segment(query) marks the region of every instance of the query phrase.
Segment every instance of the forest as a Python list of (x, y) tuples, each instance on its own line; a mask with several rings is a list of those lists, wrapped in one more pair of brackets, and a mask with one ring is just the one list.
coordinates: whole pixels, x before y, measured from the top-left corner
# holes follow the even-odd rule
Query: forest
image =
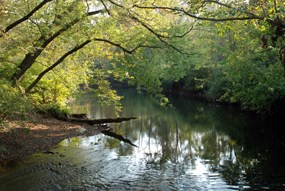
[(7, 190), (281, 190), (285, 190), (285, 131), (284, 127), (285, 107), (285, 0), (0, 0), (0, 190)]
[(122, 82), (135, 87), (139, 90), (146, 91), (163, 105), (168, 103), (167, 95), (171, 94), (198, 95), (212, 101), (239, 105), (243, 110), (250, 110), (258, 113), (271, 112), (284, 100), (285, 92), (285, 1), (272, 0), (143, 0), (0, 0), (0, 122), (12, 117), (17, 117), (27, 114), (36, 108), (40, 110), (57, 109), (64, 109), (67, 102), (83, 92), (92, 91), (103, 103), (116, 104), (118, 111), (121, 107), (120, 102), (121, 97), (112, 87), (111, 82), (116, 81)]

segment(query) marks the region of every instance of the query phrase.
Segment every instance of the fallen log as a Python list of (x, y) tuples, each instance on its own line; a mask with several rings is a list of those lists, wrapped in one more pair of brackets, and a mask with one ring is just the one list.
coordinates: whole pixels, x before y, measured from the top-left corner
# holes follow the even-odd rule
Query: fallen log
[(71, 122), (81, 123), (85, 123), (91, 125), (97, 124), (112, 123), (119, 123), (125, 121), (129, 121), (133, 119), (136, 119), (136, 117), (121, 117), (117, 118), (113, 118), (99, 119), (84, 119), (68, 118), (64, 119)]

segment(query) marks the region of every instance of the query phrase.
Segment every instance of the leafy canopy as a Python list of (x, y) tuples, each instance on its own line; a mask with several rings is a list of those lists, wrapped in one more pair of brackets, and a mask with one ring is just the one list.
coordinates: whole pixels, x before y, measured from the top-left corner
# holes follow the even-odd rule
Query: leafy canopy
[[(259, 74), (248, 74), (254, 76), (266, 75), (265, 87), (260, 91), (266, 95), (268, 87), (275, 83), (273, 92), (279, 92), (278, 96), (270, 94), (277, 99), (283, 95), (283, 89), (277, 88), (283, 80), (283, 74), (280, 67), (261, 67), (257, 64), (250, 64), (256, 60), (252, 54), (266, 56), (273, 55), (267, 51), (252, 51), (258, 47), (262, 36), (262, 46), (266, 49), (272, 48), (275, 53), (274, 63), (279, 62), (277, 53), (284, 43), (284, 3), (272, 0), (229, 1), (207, 0), (203, 1), (193, 0), (189, 1), (179, 0), (149, 0), (143, 1), (133, 0), (38, 0), (16, 1), (2, 0), (0, 4), (0, 53), (0, 79), (13, 88), (32, 99), (37, 104), (53, 103), (64, 104), (66, 100), (77, 94), (80, 86), (87, 89), (94, 84), (96, 88), (96, 93), (103, 101), (112, 102), (121, 99), (110, 88), (109, 77), (119, 80), (128, 80), (139, 88), (145, 89), (161, 99), (162, 103), (168, 100), (161, 95), (163, 82), (174, 83), (184, 78), (190, 80), (199, 91), (217, 92), (218, 97), (231, 102), (238, 102), (254, 109), (259, 109), (265, 107), (261, 104), (270, 98), (262, 99), (257, 105), (247, 100), (248, 95), (253, 93), (240, 94), (234, 87), (228, 87), (229, 91), (225, 88), (221, 91), (216, 91), (219, 86), (213, 85), (213, 79), (223, 78), (226, 84), (232, 84), (236, 80), (243, 80), (235, 77), (228, 68), (241, 66), (258, 67)], [(278, 77), (273, 77), (267, 73), (276, 72), (274, 68), (278, 71)], [(242, 74), (246, 75), (248, 70), (237, 70)], [(245, 56), (246, 60), (236, 59), (240, 56)], [(259, 81), (252, 85), (259, 88)], [(245, 47), (252, 55), (246, 54)], [(260, 62), (268, 62), (267, 58)], [(285, 58), (281, 64), (285, 65)], [(247, 99), (241, 99), (244, 95)]]

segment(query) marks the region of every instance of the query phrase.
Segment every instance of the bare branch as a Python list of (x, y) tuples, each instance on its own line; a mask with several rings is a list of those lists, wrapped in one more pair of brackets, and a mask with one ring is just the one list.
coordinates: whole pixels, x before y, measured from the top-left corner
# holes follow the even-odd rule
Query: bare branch
[(145, 23), (144, 22), (140, 20), (136, 17), (130, 14), (130, 18), (131, 18), (138, 23), (139, 23), (145, 28), (159, 38), (167, 38), (167, 37), (154, 31), (154, 30)]
[(202, 2), (207, 3), (213, 3), (229, 8), (233, 8), (229, 5), (216, 0), (206, 0)]
[(275, 13), (279, 12), (278, 11), (277, 4), (276, 0), (274, 0), (274, 5)]
[(30, 18), (29, 17), (29, 21), (35, 25), (36, 25), (42, 37), (43, 35), (44, 37), (44, 33), (39, 24), (35, 21)]
[(90, 8), (88, 1), (89, 0), (85, 0), (85, 3), (87, 7), (87, 12), (89, 12)]

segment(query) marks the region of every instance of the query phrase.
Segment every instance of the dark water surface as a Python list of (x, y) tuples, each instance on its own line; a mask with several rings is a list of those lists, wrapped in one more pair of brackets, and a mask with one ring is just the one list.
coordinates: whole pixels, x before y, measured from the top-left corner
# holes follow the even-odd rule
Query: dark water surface
[[(124, 108), (120, 115), (124, 117), (134, 116), (138, 118), (129, 122), (111, 125), (116, 133), (120, 134), (132, 141), (138, 148), (101, 134), (91, 137), (78, 137), (65, 140), (54, 150), (54, 154), (38, 154), (12, 167), (0, 170), (0, 191), (13, 190), (132, 190), (270, 190), (285, 190), (285, 145), (284, 132), (280, 129), (283, 125), (273, 120), (267, 120), (244, 114), (234, 108), (217, 106), (198, 100), (191, 100), (183, 98), (172, 98), (174, 108), (161, 108), (145, 96), (129, 90), (120, 92), (126, 97), (123, 102)], [(73, 111), (80, 113), (87, 113), (89, 117), (102, 118), (115, 117), (113, 107), (102, 107), (98, 105), (91, 95), (87, 95), (71, 104)]]

